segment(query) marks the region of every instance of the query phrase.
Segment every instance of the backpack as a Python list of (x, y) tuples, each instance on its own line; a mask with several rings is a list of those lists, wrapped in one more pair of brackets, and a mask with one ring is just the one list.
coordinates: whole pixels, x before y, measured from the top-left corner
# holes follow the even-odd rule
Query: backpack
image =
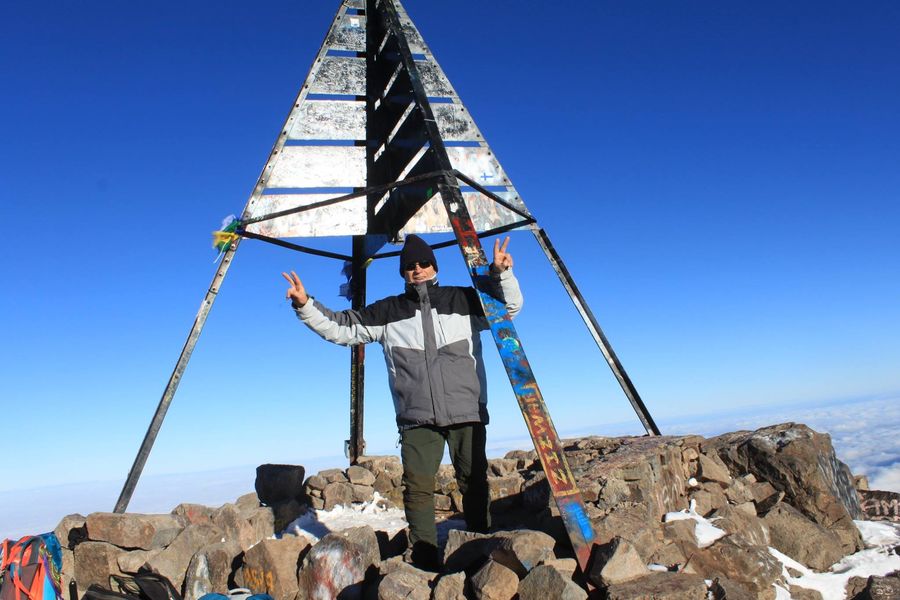
[(62, 600), (60, 571), (62, 566), (62, 551), (56, 536), (52, 532), (35, 536), (26, 536), (13, 543), (9, 538), (3, 542), (0, 548), (0, 600)]

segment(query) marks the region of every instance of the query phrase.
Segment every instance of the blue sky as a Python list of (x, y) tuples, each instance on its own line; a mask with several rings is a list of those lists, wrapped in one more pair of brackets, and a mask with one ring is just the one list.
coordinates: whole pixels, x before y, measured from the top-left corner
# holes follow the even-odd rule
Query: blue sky
[[(726, 409), (751, 413), (776, 406), (880, 397), (900, 391), (900, 169), (900, 7), (891, 2), (616, 3), (474, 2), (439, 3), (409, 0), (405, 6), (529, 207), (547, 230), (652, 413), (659, 421)], [(1, 296), (0, 389), (4, 422), (34, 444), (5, 466), (0, 492), (59, 483), (124, 479), (215, 269), (209, 234), (227, 214), (240, 212), (339, 3), (318, 1), (176, 5), (105, 2), (5, 3), (0, 10), (4, 117), (0, 123), (0, 197), (7, 220)], [(296, 268), (313, 294), (338, 309), (347, 305), (337, 296), (340, 264), (248, 241), (240, 249), (146, 467), (149, 476), (341, 455), (348, 428), (348, 350), (326, 344), (298, 325), (285, 304), (281, 270)], [(601, 435), (611, 423), (638, 422), (530, 233), (517, 233), (510, 244), (527, 303), (516, 324), (559, 431), (589, 430)], [(396, 434), (379, 348), (372, 347), (367, 370), (367, 439), (371, 453), (393, 452)], [(486, 346), (494, 440), (521, 439), (525, 428), (496, 356)], [(370, 299), (397, 292), (400, 285), (394, 262), (370, 268)], [(463, 283), (466, 277), (456, 250), (440, 251), (442, 282)], [(349, 241), (335, 240), (321, 246), (348, 249)]]

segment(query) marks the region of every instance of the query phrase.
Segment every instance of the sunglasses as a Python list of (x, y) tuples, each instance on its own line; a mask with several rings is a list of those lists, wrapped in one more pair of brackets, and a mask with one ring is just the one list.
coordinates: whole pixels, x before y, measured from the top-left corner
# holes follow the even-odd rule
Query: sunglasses
[(414, 271), (417, 266), (423, 269), (426, 269), (432, 266), (434, 264), (428, 260), (425, 260), (416, 262), (417, 261), (410, 262), (404, 265), (404, 271)]

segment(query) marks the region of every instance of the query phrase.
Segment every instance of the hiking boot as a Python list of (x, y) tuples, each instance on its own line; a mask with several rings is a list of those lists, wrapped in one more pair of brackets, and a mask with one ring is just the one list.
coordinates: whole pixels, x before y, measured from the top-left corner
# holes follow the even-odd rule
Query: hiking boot
[(426, 542), (418, 541), (412, 547), (407, 549), (403, 556), (404, 561), (424, 571), (435, 572), (439, 572), (441, 565), (437, 547)]

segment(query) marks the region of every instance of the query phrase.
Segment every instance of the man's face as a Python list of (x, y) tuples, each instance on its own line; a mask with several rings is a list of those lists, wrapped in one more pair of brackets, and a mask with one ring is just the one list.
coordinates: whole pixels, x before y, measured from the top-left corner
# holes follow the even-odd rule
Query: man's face
[[(422, 283), (431, 279), (437, 274), (433, 264), (428, 261), (423, 261), (429, 266), (423, 267), (422, 263), (417, 262), (404, 266), (404, 278), (407, 283), (414, 284)], [(414, 267), (411, 269), (408, 267)]]

